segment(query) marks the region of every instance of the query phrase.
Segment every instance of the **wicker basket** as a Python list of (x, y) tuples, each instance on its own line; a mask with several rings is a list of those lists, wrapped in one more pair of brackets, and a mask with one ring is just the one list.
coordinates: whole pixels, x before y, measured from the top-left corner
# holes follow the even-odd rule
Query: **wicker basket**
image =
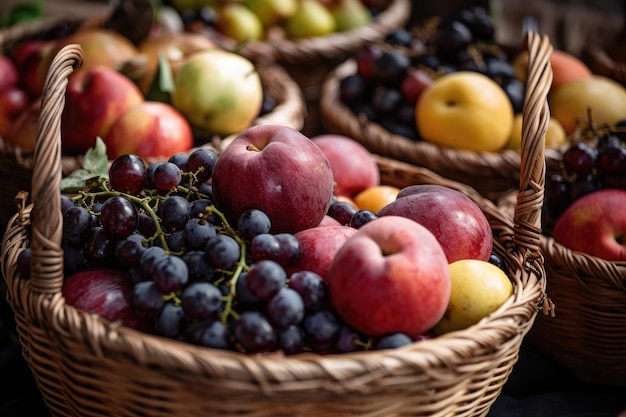
[(369, 42), (381, 40), (394, 30), (403, 26), (409, 20), (411, 8), (411, 0), (378, 0), (380, 12), (370, 24), (362, 27), (346, 31), (333, 33), (329, 35), (295, 40), (284, 39), (265, 42), (252, 42), (242, 48), (239, 53), (254, 60), (264, 57), (270, 57), (284, 67), (301, 88), (304, 94), (307, 106), (307, 112), (302, 132), (310, 136), (321, 132), (322, 126), (320, 122), (319, 107), (319, 102), (323, 80), (332, 69), (352, 55), (363, 45)]
[[(276, 103), (276, 107), (271, 111), (253, 121), (252, 125), (267, 124), (279, 124), (286, 125), (298, 130), (302, 129), (306, 112), (305, 103), (302, 92), (298, 85), (281, 66), (266, 60), (257, 64), (257, 68), (265, 93)], [(0, 231), (3, 231), (9, 218), (16, 212), (16, 207), (13, 201), (14, 196), (21, 190), (29, 190), (31, 181), (33, 158), (32, 153), (26, 154), (19, 149), (14, 148), (0, 138)], [(14, 42), (27, 36), (39, 33), (48, 29), (59, 23), (59, 19), (47, 19), (16, 26), (0, 31), (0, 51), (5, 49)], [(74, 157), (64, 156), (62, 159), (63, 173), (68, 174), (80, 166), (82, 162), (82, 157)], [(220, 137), (211, 142), (213, 146), (219, 146)]]
[(392, 133), (377, 123), (369, 121), (364, 115), (356, 115), (339, 97), (341, 79), (356, 72), (356, 63), (354, 59), (348, 59), (331, 71), (324, 82), (320, 102), (321, 122), (327, 131), (345, 135), (354, 139), (367, 147), (371, 152), (386, 156), (430, 169), (445, 177), (470, 185), (483, 195), (495, 201), (499, 197), (518, 186), (519, 180), (521, 158), (519, 152), (512, 150), (503, 150), (499, 152), (478, 152), (442, 147), (426, 141), (417, 141), (401, 135)]
[[(531, 64), (547, 72), (531, 80), (524, 122), (524, 160), (514, 223), (492, 203), (467, 186), (438, 176), (431, 171), (379, 157), (382, 180), (400, 186), (422, 183), (447, 185), (468, 194), (486, 214), (494, 231), (494, 249), (505, 260), (515, 291), (499, 310), (469, 328), (396, 349), (328, 355), (304, 354), (284, 357), (277, 354), (260, 357), (210, 349), (145, 334), (76, 309), (66, 304), (61, 292), (63, 278), (59, 184), (61, 178), (60, 121), (67, 78), (83, 58), (77, 45), (66, 46), (57, 56), (50, 69), (46, 85), (32, 180), (32, 202), (12, 218), (2, 242), (2, 271), (8, 286), (7, 298), (15, 314), (22, 350), (49, 408), (55, 416), (269, 416), (484, 416), (496, 399), (517, 360), (521, 342), (532, 325), (544, 298), (543, 259), (538, 249), (544, 180), (543, 142), (549, 116), (546, 98), (551, 78), (548, 65), (551, 46), (547, 38), (530, 34)], [(31, 279), (22, 280), (17, 270), (17, 257), (28, 246), (32, 247)]]

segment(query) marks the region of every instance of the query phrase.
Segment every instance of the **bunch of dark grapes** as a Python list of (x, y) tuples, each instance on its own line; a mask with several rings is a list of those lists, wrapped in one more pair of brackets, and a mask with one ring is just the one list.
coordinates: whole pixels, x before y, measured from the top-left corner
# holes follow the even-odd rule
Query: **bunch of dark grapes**
[(592, 126), (586, 131), (581, 133), (579, 140), (573, 140), (557, 157), (548, 159), (545, 187), (545, 194), (543, 212), (544, 232), (549, 235), (552, 227), (560, 215), (577, 199), (592, 192), (603, 189), (626, 189), (626, 149), (624, 129), (626, 121), (618, 123), (614, 128), (605, 127), (599, 128)]
[(415, 118), (415, 106), (418, 95), (438, 76), (456, 71), (473, 71), (481, 73), (497, 82), (508, 96), (516, 113), (522, 111), (525, 88), (523, 83), (518, 80), (505, 52), (495, 42), (493, 20), (482, 7), (469, 7), (441, 18), (435, 18), (415, 26), (398, 29), (391, 33), (382, 41), (365, 45), (355, 53), (356, 71), (339, 80), (339, 99), (358, 115), (362, 115), (371, 121), (379, 124), (388, 131), (416, 140), (420, 140)]
[[(132, 283), (131, 302), (146, 332), (206, 347), (250, 353), (281, 351), (289, 355), (307, 351), (323, 353), (394, 347), (413, 342), (405, 335), (395, 334), (373, 339), (358, 333), (344, 323), (332, 308), (326, 282), (314, 272), (301, 270), (287, 274), (300, 259), (302, 246), (294, 234), (271, 232), (271, 221), (263, 211), (250, 208), (232, 225), (213, 204), (210, 180), (217, 156), (212, 150), (202, 149), (191, 153), (174, 155), (168, 160), (147, 165), (136, 155), (122, 155), (111, 163), (108, 178), (96, 186), (72, 196), (62, 194), (64, 259), (66, 276), (86, 268), (108, 267), (128, 271)], [(373, 213), (333, 204), (333, 215), (341, 222), (359, 227), (376, 217)]]

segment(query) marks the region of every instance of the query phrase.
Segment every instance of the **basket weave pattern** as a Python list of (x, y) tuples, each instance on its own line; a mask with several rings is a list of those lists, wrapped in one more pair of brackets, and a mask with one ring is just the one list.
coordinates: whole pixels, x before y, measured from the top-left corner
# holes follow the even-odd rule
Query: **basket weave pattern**
[(548, 278), (547, 289), (552, 300), (556, 304), (555, 317), (543, 317), (539, 319), (531, 333), (533, 343), (550, 355), (582, 380), (602, 384), (626, 386), (626, 262), (611, 262), (569, 250), (548, 237), (541, 237), (541, 248), (546, 257), (545, 265)]
[[(422, 183), (447, 185), (466, 193), (486, 213), (494, 232), (494, 250), (504, 258), (515, 292), (499, 310), (470, 328), (397, 349), (329, 355), (303, 354), (286, 357), (276, 354), (258, 357), (204, 348), (145, 334), (67, 306), (60, 290), (63, 282), (59, 185), (61, 177), (60, 120), (67, 77), (81, 61), (80, 47), (69, 45), (58, 54), (48, 73), (33, 172), (32, 204), (13, 217), (2, 241), (2, 271), (8, 286), (8, 299), (15, 313), (24, 356), (29, 363), (46, 402), (55, 416), (187, 416), (196, 415), (273, 417), (290, 416), (484, 416), (498, 396), (517, 359), (520, 344), (533, 323), (544, 296), (543, 260), (538, 247), (544, 180), (543, 141), (549, 117), (546, 96), (551, 80), (549, 61), (551, 46), (547, 38), (529, 33), (531, 76), (524, 126), (525, 135), (520, 186), (513, 223), (506, 214), (466, 185), (445, 179), (433, 172), (382, 157), (378, 159), (383, 182), (403, 186)], [(19, 253), (28, 245), (32, 248), (31, 279), (21, 280), (16, 265)]]

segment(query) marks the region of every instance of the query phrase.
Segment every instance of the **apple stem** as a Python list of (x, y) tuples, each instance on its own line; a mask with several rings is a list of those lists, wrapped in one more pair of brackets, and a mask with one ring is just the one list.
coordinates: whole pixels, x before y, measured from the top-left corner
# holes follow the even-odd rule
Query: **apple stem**
[(246, 150), (251, 151), (260, 152), (261, 150), (254, 145), (253, 144), (249, 144), (246, 146)]

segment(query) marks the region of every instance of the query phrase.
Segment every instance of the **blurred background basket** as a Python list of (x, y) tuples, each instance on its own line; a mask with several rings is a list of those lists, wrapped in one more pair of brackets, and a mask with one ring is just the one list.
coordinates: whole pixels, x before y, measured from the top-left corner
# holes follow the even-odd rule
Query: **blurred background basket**
[(322, 127), (320, 123), (319, 102), (323, 80), (332, 69), (349, 57), (363, 45), (369, 42), (381, 40), (394, 30), (403, 26), (409, 19), (411, 12), (411, 0), (379, 0), (371, 3), (377, 4), (380, 11), (371, 23), (365, 26), (354, 29), (322, 36), (295, 40), (284, 39), (274, 40), (270, 42), (252, 42), (246, 45), (240, 50), (241, 54), (254, 60), (263, 57), (270, 57), (284, 67), (301, 88), (305, 97), (307, 112), (304, 125), (302, 130), (306, 135), (311, 136), (321, 132)]
[[(59, 186), (61, 177), (60, 124), (67, 78), (83, 57), (77, 44), (65, 47), (56, 57), (48, 73), (33, 169), (31, 203), (12, 218), (2, 242), (2, 271), (8, 287), (8, 300), (15, 314), (22, 350), (46, 402), (54, 416), (181, 416), (185, 415), (254, 416), (430, 416), (434, 415), (485, 416), (499, 394), (518, 358), (520, 344), (531, 327), (545, 298), (543, 259), (538, 247), (544, 182), (543, 143), (549, 118), (546, 96), (551, 81), (549, 59), (552, 48), (547, 37), (529, 33), (530, 66), (543, 77), (531, 77), (524, 116), (523, 161), (514, 220), (470, 187), (444, 178), (428, 170), (382, 157), (378, 158), (382, 181), (399, 187), (422, 183), (446, 185), (465, 193), (479, 205), (490, 222), (494, 235), (494, 251), (503, 258), (515, 292), (498, 310), (471, 327), (396, 349), (369, 351), (324, 356), (315, 354), (253, 356), (210, 349), (145, 334), (70, 307), (62, 296), (63, 264)], [(29, 245), (32, 249), (31, 276), (28, 280), (20, 278), (16, 258)]]
[[(264, 92), (275, 104), (271, 111), (260, 116), (253, 121), (252, 125), (267, 124), (283, 124), (298, 130), (302, 129), (306, 112), (305, 103), (301, 89), (286, 71), (279, 65), (267, 60), (255, 62), (260, 77)], [(26, 190), (30, 188), (32, 171), (33, 157), (32, 152), (26, 153), (19, 149), (12, 146), (0, 137), (0, 231), (3, 231), (9, 218), (15, 213), (17, 209), (13, 201), (16, 194), (21, 190)], [(5, 51), (17, 42), (28, 37), (37, 36), (48, 30), (52, 30), (62, 24), (71, 30), (82, 23), (78, 20), (65, 20), (58, 18), (40, 19), (0, 30), (0, 51)], [(82, 156), (75, 157), (62, 156), (63, 173), (67, 175), (82, 165)], [(216, 136), (212, 138), (209, 145), (217, 147), (222, 138)]]
[(600, 384), (626, 387), (626, 262), (611, 262), (571, 250), (556, 242), (550, 237), (542, 236), (540, 243), (544, 255), (547, 278), (547, 290), (555, 306), (555, 317), (540, 317), (529, 335), (531, 342), (569, 370), (580, 380)]

